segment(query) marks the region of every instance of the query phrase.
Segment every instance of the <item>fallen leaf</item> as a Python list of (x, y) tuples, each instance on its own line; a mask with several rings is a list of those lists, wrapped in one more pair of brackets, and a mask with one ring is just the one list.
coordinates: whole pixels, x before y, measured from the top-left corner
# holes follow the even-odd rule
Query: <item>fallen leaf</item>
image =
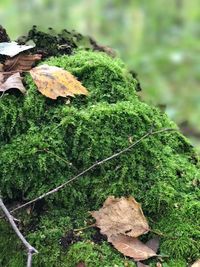
[(6, 72), (17, 71), (17, 72), (22, 71), (29, 71), (32, 67), (32, 66), (35, 62), (36, 61), (41, 59), (42, 55), (39, 54), (29, 55), (20, 54), (12, 58), (8, 59), (5, 61), (3, 70)]
[(149, 267), (149, 265), (146, 265), (140, 262), (137, 262), (137, 267)]
[(58, 67), (45, 65), (41, 65), (30, 70), (30, 73), (40, 92), (44, 95), (52, 99), (55, 99), (59, 96), (65, 97), (68, 96), (80, 95), (80, 94), (84, 95), (88, 95), (88, 92), (86, 88), (82, 86), (82, 84), (70, 73)]
[(34, 45), (19, 45), (18, 43), (14, 42), (4, 42), (0, 43), (0, 54), (3, 55), (4, 55), (12, 57), (18, 54), (23, 51), (28, 50), (34, 47)]
[(26, 90), (22, 82), (22, 78), (19, 73), (16, 73), (12, 75), (3, 83), (1, 83), (1, 80), (3, 76), (0, 76), (0, 92), (4, 92), (10, 89), (14, 88), (19, 89), (23, 94), (24, 92), (25, 94)]
[(133, 237), (137, 237), (149, 231), (149, 227), (146, 219), (142, 211), (141, 206), (133, 197), (125, 198), (124, 197), (120, 198), (115, 198), (110, 195), (104, 203), (102, 208), (98, 211), (91, 212), (91, 214), (96, 220), (96, 226), (100, 228), (100, 233), (107, 235), (108, 239), (113, 235), (115, 236), (121, 234), (127, 235)]
[(155, 237), (151, 239), (146, 242), (145, 245), (152, 249), (155, 253), (157, 253), (159, 246), (160, 241), (159, 237)]
[(146, 260), (147, 259), (151, 257), (156, 256), (156, 253), (151, 249), (140, 241), (139, 239), (120, 234), (120, 235), (110, 237), (109, 240), (109, 242), (111, 242), (115, 248), (126, 256), (128, 256), (132, 258), (136, 261)]
[(200, 259), (198, 259), (198, 260), (194, 262), (191, 266), (192, 267), (200, 267)]

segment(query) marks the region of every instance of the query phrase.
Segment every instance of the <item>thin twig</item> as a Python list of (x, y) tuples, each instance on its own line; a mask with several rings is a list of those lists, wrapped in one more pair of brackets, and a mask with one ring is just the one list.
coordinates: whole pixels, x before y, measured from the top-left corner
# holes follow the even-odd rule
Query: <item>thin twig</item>
[(95, 227), (97, 225), (94, 223), (90, 225), (87, 225), (87, 226), (77, 229), (72, 230), (75, 232), (77, 232), (82, 231), (92, 227)]
[(53, 152), (48, 150), (49, 149), (45, 149), (41, 150), (36, 150), (38, 151), (42, 151), (52, 155), (62, 161), (68, 165), (70, 165), (70, 163), (66, 160), (61, 157)]
[(169, 128), (163, 128), (163, 129), (155, 131), (150, 131), (144, 135), (142, 137), (126, 148), (100, 161), (95, 163), (80, 173), (62, 184), (55, 188), (43, 194), (38, 197), (27, 202), (9, 211), (12, 213), (29, 205), (46, 197), (60, 190), (70, 183), (76, 180), (81, 176), (100, 165), (101, 165), (106, 162), (115, 158), (128, 151), (134, 147), (143, 140), (150, 136), (165, 132), (174, 131), (178, 130), (177, 129)]
[(162, 237), (166, 236), (165, 237), (167, 236), (161, 232), (156, 230), (150, 229), (150, 232), (155, 234), (159, 236), (164, 236)]
[(18, 237), (24, 245), (27, 250), (28, 259), (27, 260), (27, 267), (31, 267), (32, 265), (32, 258), (33, 254), (38, 253), (38, 251), (32, 246), (31, 246), (19, 230), (13, 219), (12, 215), (11, 215), (6, 207), (3, 202), (1, 198), (0, 199), (0, 206), (9, 222), (14, 231)]
[(33, 256), (32, 252), (28, 252), (27, 265), (27, 267), (31, 267), (32, 265), (32, 254)]

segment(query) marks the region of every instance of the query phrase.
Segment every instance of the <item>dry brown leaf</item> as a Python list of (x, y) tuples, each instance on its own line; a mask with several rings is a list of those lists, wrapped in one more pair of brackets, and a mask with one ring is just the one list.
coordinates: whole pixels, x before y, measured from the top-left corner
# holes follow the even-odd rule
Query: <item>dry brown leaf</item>
[(30, 73), (40, 92), (44, 95), (52, 99), (56, 99), (59, 96), (65, 97), (68, 96), (80, 95), (80, 94), (84, 95), (88, 95), (88, 92), (86, 88), (82, 86), (82, 84), (70, 73), (69, 72), (55, 66), (41, 65), (30, 70)]
[(34, 65), (35, 61), (37, 61), (41, 59), (42, 55), (39, 54), (29, 55), (20, 54), (12, 58), (6, 60), (4, 64), (4, 70), (5, 72), (18, 71), (16, 72), (23, 71), (29, 71), (32, 67), (33, 63)]
[(159, 237), (155, 237), (151, 239), (146, 242), (145, 245), (152, 249), (155, 253), (157, 253), (159, 246), (160, 241)]
[(26, 90), (22, 82), (22, 79), (19, 73), (16, 73), (14, 74), (7, 79), (4, 83), (1, 83), (1, 82), (3, 78), (3, 76), (0, 76), (0, 92), (4, 92), (10, 89), (14, 88), (18, 89), (23, 93), (27, 92), (26, 91)]
[(192, 267), (200, 267), (200, 259), (198, 259), (198, 260), (194, 262), (191, 266)]
[(115, 236), (119, 234), (127, 235), (133, 237), (137, 237), (149, 231), (149, 227), (146, 219), (142, 211), (141, 206), (133, 197), (125, 198), (124, 197), (120, 198), (115, 198), (110, 195), (104, 203), (102, 208), (98, 211), (91, 212), (92, 216), (96, 219), (96, 226), (100, 228), (100, 233), (107, 235), (108, 239), (113, 235)]
[(156, 256), (156, 253), (151, 249), (136, 238), (131, 237), (124, 235), (119, 235), (117, 236), (113, 236), (109, 238), (109, 242), (111, 242), (115, 248), (126, 256), (128, 256), (132, 258), (136, 261), (146, 260), (147, 259), (151, 257)]

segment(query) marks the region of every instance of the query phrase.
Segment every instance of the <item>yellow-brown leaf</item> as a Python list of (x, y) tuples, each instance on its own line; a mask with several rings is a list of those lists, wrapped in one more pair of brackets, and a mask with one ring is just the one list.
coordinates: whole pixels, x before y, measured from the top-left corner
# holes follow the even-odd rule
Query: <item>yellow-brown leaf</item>
[(82, 94), (83, 95), (88, 95), (88, 91), (87, 90), (70, 72), (66, 71), (61, 68), (53, 66), (44, 65), (30, 69), (30, 73), (40, 92), (44, 95), (52, 99), (55, 99), (60, 96), (64, 97), (69, 96), (73, 96)]

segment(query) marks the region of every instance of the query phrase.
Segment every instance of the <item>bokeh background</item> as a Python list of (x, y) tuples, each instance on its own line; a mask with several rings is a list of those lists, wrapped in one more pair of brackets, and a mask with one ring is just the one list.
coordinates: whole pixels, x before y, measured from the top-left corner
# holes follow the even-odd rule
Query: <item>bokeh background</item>
[(178, 123), (185, 134), (189, 136), (194, 145), (200, 150), (200, 90), (199, 86), (200, 74), (200, 4), (199, 0), (85, 0), (0, 0), (0, 24), (6, 28), (11, 38), (13, 39), (27, 32), (32, 25), (38, 25), (42, 29), (46, 29), (51, 26), (57, 30), (66, 28), (70, 30), (74, 29), (79, 32), (94, 37), (99, 43), (110, 46), (118, 51), (119, 55), (127, 64), (130, 69), (137, 72), (143, 90), (140, 94), (145, 101), (164, 108), (170, 117)]

